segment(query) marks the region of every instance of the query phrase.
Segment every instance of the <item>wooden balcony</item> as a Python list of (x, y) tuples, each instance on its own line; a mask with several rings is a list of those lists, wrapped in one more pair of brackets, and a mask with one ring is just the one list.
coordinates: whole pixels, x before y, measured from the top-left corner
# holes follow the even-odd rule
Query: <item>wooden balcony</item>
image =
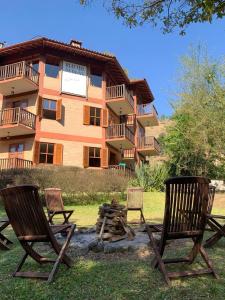
[(36, 116), (32, 113), (24, 109), (20, 108), (8, 108), (10, 109), (6, 109), (0, 110), (0, 138), (15, 136), (21, 135), (25, 135), (35, 133), (35, 130)]
[(106, 102), (109, 108), (113, 111), (118, 115), (122, 115), (133, 114), (134, 112), (134, 101), (133, 97), (124, 84), (121, 85), (119, 85), (108, 87), (106, 89)]
[(106, 142), (110, 145), (119, 150), (122, 149), (130, 149), (134, 147), (134, 135), (132, 131), (124, 124), (113, 124), (106, 129)]
[(152, 156), (159, 155), (160, 151), (160, 146), (156, 138), (152, 136), (145, 136), (143, 137), (139, 137), (138, 140), (138, 144), (137, 151), (144, 156)]
[(146, 105), (138, 105), (137, 108), (137, 119), (140, 124), (144, 127), (149, 126), (155, 126), (159, 125), (158, 116), (158, 114), (154, 106), (155, 105), (148, 104)]
[(135, 148), (131, 148), (133, 149), (125, 149), (123, 150), (123, 154), (122, 156), (123, 160), (134, 160), (135, 158)]
[(33, 162), (28, 160), (17, 158), (3, 158), (5, 159), (0, 159), (0, 170), (17, 169), (24, 169), (31, 168), (33, 166)]
[(4, 96), (12, 95), (14, 94), (18, 94), (31, 91), (36, 90), (38, 89), (39, 81), (39, 73), (35, 70), (27, 63), (24, 61), (16, 63), (2, 66), (0, 66), (0, 93)]

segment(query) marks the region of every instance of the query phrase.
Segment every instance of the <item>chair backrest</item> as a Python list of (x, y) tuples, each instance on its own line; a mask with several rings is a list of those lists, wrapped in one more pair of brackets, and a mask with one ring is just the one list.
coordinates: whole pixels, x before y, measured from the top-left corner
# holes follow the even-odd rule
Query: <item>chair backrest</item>
[(38, 192), (38, 187), (30, 185), (24, 185), (22, 186), (18, 186), (2, 189), (0, 192), (0, 196), (2, 197), (6, 212), (8, 216), (10, 222), (19, 240), (28, 240), (33, 241), (40, 239), (48, 240), (48, 238), (51, 233), (51, 231), (46, 218)]
[(207, 212), (209, 214), (211, 214), (213, 206), (215, 195), (216, 187), (211, 185), (209, 187), (209, 199), (208, 203)]
[(131, 188), (128, 188), (127, 191), (127, 208), (134, 209), (142, 209), (143, 207), (143, 195), (144, 189), (140, 187), (135, 187)]
[(62, 198), (62, 193), (61, 189), (57, 188), (47, 188), (44, 190), (45, 196), (45, 198), (47, 209), (50, 211), (64, 210), (64, 206)]
[(171, 178), (165, 181), (166, 189), (166, 198), (164, 220), (164, 234), (171, 238), (179, 238), (203, 235), (206, 222), (206, 218), (208, 203), (209, 182), (210, 182), (207, 178), (201, 177), (181, 177)]

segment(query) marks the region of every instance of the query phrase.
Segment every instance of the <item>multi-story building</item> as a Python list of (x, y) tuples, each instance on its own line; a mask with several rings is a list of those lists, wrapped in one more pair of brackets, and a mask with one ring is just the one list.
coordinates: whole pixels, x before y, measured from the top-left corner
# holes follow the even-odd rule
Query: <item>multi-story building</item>
[(135, 164), (145, 160), (147, 156), (158, 155), (159, 147), (157, 140), (152, 136), (146, 136), (145, 131), (146, 126), (153, 126), (158, 124), (157, 112), (152, 104), (153, 96), (146, 80), (130, 80), (115, 57), (111, 55), (100, 53), (83, 48), (81, 42), (73, 40), (68, 44), (45, 38), (39, 38), (0, 49), (0, 168), (19, 167), (27, 167), (40, 164), (50, 164), (81, 167), (118, 168), (124, 166), (133, 168)]

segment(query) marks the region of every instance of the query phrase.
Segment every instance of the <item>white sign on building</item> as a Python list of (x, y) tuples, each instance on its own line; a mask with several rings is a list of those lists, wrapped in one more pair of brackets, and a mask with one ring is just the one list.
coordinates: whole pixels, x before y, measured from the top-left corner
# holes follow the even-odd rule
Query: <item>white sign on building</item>
[(87, 67), (82, 65), (75, 64), (70, 62), (63, 61), (62, 83), (62, 92), (75, 94), (77, 95), (86, 96), (87, 90)]

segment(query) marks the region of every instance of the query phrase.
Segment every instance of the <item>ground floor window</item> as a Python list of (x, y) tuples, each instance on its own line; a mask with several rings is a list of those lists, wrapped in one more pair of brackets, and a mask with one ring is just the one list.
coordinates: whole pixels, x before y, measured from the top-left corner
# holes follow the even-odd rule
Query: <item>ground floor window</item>
[(24, 145), (23, 143), (19, 143), (17, 144), (13, 144), (9, 145), (9, 158), (21, 158), (22, 160), (24, 153)]
[(50, 143), (40, 143), (40, 147), (39, 162), (40, 163), (53, 164), (54, 158), (54, 144)]
[(92, 167), (99, 167), (101, 166), (100, 149), (100, 148), (93, 147), (89, 147), (89, 166)]

